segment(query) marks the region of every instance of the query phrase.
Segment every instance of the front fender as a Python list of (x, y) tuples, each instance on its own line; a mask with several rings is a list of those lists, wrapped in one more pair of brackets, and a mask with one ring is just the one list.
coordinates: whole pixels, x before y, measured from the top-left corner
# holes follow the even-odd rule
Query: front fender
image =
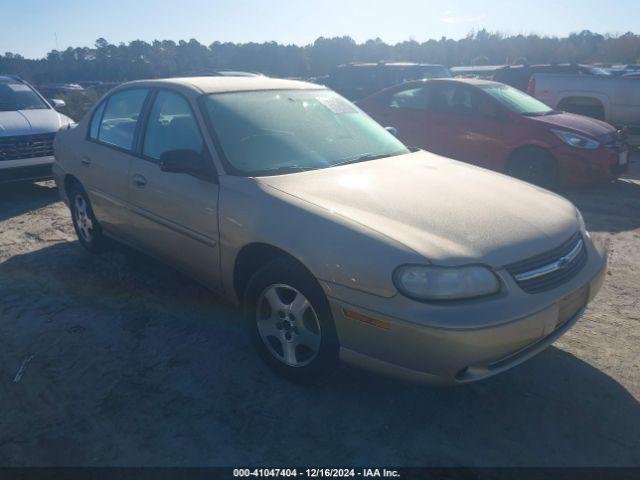
[(252, 243), (261, 243), (273, 246), (286, 252), (302, 263), (318, 280), (329, 282), (382, 297), (393, 297), (397, 292), (392, 280), (392, 272), (402, 263), (428, 263), (422, 256), (403, 245), (365, 226), (270, 187), (262, 185), (250, 178), (221, 176), (219, 218), (222, 280), (225, 292), (234, 297), (233, 278), (236, 257), (243, 247)]

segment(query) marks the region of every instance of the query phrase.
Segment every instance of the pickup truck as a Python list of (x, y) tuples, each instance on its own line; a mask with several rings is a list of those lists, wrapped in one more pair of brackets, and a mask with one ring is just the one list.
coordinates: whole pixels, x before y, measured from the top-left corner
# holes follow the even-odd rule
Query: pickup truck
[(552, 108), (588, 116), (605, 121), (619, 128), (627, 129), (629, 136), (629, 143), (636, 145), (640, 143), (640, 80), (636, 78), (628, 78), (617, 76), (597, 76), (546, 74), (535, 74), (530, 79), (527, 92)]

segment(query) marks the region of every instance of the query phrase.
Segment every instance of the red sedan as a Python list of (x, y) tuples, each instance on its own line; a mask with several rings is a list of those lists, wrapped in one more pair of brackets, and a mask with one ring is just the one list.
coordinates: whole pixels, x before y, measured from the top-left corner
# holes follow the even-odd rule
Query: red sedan
[(509, 174), (547, 188), (563, 185), (586, 184), (616, 179), (628, 166), (628, 149), (621, 133), (609, 124), (587, 117), (554, 110), (536, 99), (512, 87), (496, 82), (465, 79), (435, 79), (409, 82), (386, 89), (360, 101), (358, 105), (381, 124), (395, 127), (399, 138), (408, 146), (419, 147), (438, 154)]

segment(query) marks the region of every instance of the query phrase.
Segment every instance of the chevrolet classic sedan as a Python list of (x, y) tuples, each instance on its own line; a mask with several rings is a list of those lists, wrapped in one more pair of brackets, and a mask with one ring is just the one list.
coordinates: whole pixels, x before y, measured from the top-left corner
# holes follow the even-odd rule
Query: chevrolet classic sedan
[(309, 83), (265, 78), (202, 77), (130, 82), (108, 93), (76, 127), (65, 129), (56, 137), (54, 174), (63, 199), (68, 204), (80, 243), (93, 253), (106, 247), (107, 237), (121, 241), (182, 270), (243, 309), (258, 351), (268, 364), (291, 379), (308, 382), (332, 369), (341, 361), (418, 381), (457, 384), (485, 378), (513, 367), (547, 347), (573, 325), (601, 286), (606, 263), (606, 247), (592, 239), (574, 205), (551, 192), (506, 176), (423, 151), (412, 151), (358, 108), (329, 89)]

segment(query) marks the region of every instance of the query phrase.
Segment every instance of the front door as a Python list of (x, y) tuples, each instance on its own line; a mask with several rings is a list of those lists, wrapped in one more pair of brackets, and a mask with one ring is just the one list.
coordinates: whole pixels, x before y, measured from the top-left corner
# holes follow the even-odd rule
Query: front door
[[(430, 97), (429, 109), (434, 140), (434, 151), (445, 156), (484, 167), (494, 169), (499, 168), (503, 159), (504, 141), (501, 121), (498, 117), (498, 111), (494, 104), (481, 93), (477, 92), (474, 88), (455, 82), (443, 82), (435, 86)], [(489, 107), (493, 107), (492, 115)]]
[(143, 135), (141, 157), (132, 161), (129, 178), (129, 195), (135, 241), (149, 249), (150, 253), (161, 257), (197, 278), (213, 289), (220, 288), (219, 265), (218, 202), (219, 186), (214, 179), (195, 173), (173, 173), (162, 171), (160, 167), (160, 159), (164, 152), (179, 150), (189, 150), (197, 152), (204, 158), (208, 158), (202, 135), (188, 101), (178, 93), (161, 90), (155, 94)]

